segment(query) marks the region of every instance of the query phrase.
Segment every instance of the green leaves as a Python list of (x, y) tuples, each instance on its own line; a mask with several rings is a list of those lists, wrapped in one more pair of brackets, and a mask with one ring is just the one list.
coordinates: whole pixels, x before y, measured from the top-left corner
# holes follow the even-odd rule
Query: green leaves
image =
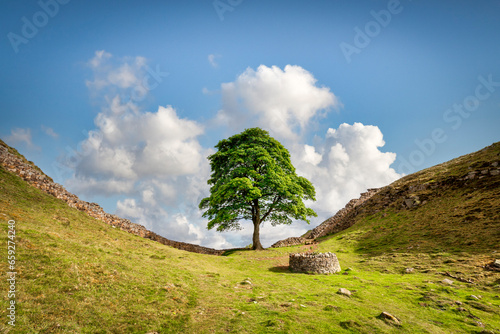
[(270, 221), (273, 226), (279, 224), (291, 224), (293, 218), (308, 221), (306, 217), (317, 216), (313, 210), (305, 207), (303, 200), (315, 200), (315, 191), (313, 186), (307, 179), (296, 175), (295, 169), (291, 163), (289, 151), (276, 140), (269, 136), (268, 132), (259, 128), (250, 128), (241, 133), (220, 141), (215, 147), (219, 150), (209, 157), (212, 172), (211, 177), (207, 182), (211, 187), (211, 195), (200, 202), (199, 209), (207, 209), (202, 216), (209, 219), (208, 228), (217, 227), (218, 231), (240, 228), (238, 220), (251, 220), (258, 225), (264, 221)]

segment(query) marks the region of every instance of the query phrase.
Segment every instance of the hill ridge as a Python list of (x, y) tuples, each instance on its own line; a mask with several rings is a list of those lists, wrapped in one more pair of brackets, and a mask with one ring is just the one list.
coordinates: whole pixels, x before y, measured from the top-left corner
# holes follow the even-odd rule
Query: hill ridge
[(147, 229), (142, 225), (131, 222), (131, 221), (106, 212), (96, 203), (92, 203), (81, 200), (75, 195), (66, 190), (63, 186), (55, 182), (33, 163), (28, 161), (20, 154), (1, 140), (0, 141), (0, 165), (9, 171), (20, 177), (30, 185), (67, 203), (68, 206), (77, 209), (86, 213), (90, 216), (114, 227), (138, 236), (156, 241), (165, 245), (173, 247), (182, 250), (203, 254), (216, 255), (220, 255), (227, 250), (219, 250), (193, 244), (168, 239), (153, 232)]
[[(392, 205), (398, 209), (408, 210), (416, 208), (427, 203), (427, 199), (433, 195), (428, 192), (434, 192), (439, 188), (443, 189), (450, 187), (478, 189), (492, 187), (498, 187), (500, 183), (500, 153), (496, 154), (495, 161), (475, 161), (475, 157), (490, 152), (500, 151), (500, 141), (475, 152), (467, 154), (403, 177), (384, 187), (369, 189), (358, 198), (349, 201), (345, 207), (316, 227), (300, 237), (291, 237), (277, 242), (270, 247), (284, 247), (312, 243), (323, 237), (343, 231), (355, 224), (357, 215), (368, 211), (375, 213)], [(459, 170), (454, 170), (453, 166), (460, 166)], [(485, 177), (489, 179), (492, 183), (485, 182)], [(471, 162), (464, 170), (465, 166), (467, 161)]]

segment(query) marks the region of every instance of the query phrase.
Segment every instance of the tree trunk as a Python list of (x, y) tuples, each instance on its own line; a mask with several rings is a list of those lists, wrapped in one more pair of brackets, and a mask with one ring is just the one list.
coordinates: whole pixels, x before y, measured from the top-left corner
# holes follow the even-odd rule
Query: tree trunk
[(253, 241), (253, 245), (252, 249), (255, 250), (262, 250), (264, 249), (261, 244), (260, 241), (260, 234), (259, 236), (260, 231), (260, 217), (258, 217), (259, 219), (255, 219), (257, 220), (253, 222), (254, 224)]
[(258, 201), (258, 199), (253, 200), (253, 204), (252, 213), (253, 211), (252, 220), (254, 225), (253, 240), (253, 245), (252, 249), (255, 250), (262, 250), (264, 249), (261, 244), (260, 241), (260, 223), (261, 225), (260, 209)]

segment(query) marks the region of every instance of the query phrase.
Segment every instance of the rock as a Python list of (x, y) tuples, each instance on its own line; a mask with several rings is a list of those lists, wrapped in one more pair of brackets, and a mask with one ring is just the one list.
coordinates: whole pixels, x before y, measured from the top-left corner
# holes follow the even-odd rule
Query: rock
[(337, 294), (343, 295), (349, 297), (351, 297), (352, 294), (351, 291), (348, 290), (344, 288), (340, 288), (337, 292)]
[(448, 285), (452, 285), (454, 282), (452, 280), (448, 279), (444, 279), (443, 281), (442, 279), (442, 283)]
[(477, 296), (475, 295), (471, 295), (470, 294), (469, 299), (473, 299), (477, 300), (481, 299)]
[(406, 268), (405, 271), (406, 274), (410, 274), (414, 272), (414, 268)]
[(379, 318), (387, 322), (392, 323), (398, 326), (402, 326), (402, 322), (396, 317), (386, 312), (382, 312), (379, 316)]
[(413, 199), (405, 199), (404, 202), (407, 208), (411, 209), (413, 206), (414, 208)]
[(499, 268), (500, 268), (500, 259), (496, 259), (493, 263), (493, 266)]
[(490, 173), (490, 175), (495, 176), (500, 174), (500, 170), (498, 169), (494, 169), (496, 170), (491, 170)]
[(246, 278), (246, 279), (239, 283), (242, 285), (252, 285), (251, 279), (250, 278)]

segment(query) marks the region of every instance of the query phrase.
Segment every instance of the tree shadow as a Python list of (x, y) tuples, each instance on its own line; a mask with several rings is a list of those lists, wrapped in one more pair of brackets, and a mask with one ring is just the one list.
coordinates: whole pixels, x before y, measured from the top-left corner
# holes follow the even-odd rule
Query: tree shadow
[(283, 273), (291, 273), (289, 266), (285, 265), (287, 266), (278, 266), (270, 267), (268, 270), (272, 272)]
[(235, 252), (254, 251), (248, 248), (234, 248), (232, 249), (228, 249), (223, 252), (220, 256), (229, 256), (235, 253)]

